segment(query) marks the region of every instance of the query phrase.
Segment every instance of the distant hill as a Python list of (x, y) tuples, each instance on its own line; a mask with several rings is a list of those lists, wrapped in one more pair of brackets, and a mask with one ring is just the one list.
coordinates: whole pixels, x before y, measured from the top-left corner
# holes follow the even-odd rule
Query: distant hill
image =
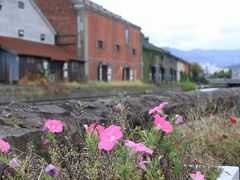
[(170, 50), (172, 54), (173, 54), (187, 60), (187, 61), (192, 62), (197, 62), (202, 64), (206, 64), (209, 63), (215, 65), (219, 67), (226, 67), (240, 63), (240, 49), (234, 50), (206, 50), (196, 49), (188, 51), (184, 51), (172, 48)]

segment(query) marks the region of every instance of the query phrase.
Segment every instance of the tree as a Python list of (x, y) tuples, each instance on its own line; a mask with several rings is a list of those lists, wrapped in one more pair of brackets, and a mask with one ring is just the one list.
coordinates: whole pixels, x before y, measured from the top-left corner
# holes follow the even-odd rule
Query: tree
[(192, 81), (198, 83), (200, 82), (200, 78), (204, 77), (203, 76), (203, 70), (201, 66), (197, 63), (192, 63), (190, 67), (191, 79)]
[(212, 78), (229, 78), (229, 80), (232, 76), (232, 71), (230, 70), (226, 71), (223, 70), (216, 72), (209, 77)]

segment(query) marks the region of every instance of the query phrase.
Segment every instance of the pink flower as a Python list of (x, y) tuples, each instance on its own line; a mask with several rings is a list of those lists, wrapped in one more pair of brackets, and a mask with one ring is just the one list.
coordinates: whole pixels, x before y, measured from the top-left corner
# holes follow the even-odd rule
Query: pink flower
[(145, 164), (149, 164), (152, 163), (148, 160), (149, 161), (144, 161), (142, 157), (141, 156), (138, 162), (137, 167), (146, 171), (147, 171), (147, 169), (145, 165)]
[(0, 139), (0, 149), (3, 153), (7, 153), (8, 152), (10, 148), (10, 144), (2, 139)]
[(148, 114), (159, 113), (161, 112), (164, 107), (169, 103), (166, 102), (162, 102), (164, 103), (160, 103), (159, 106), (154, 107), (154, 108), (149, 110)]
[(135, 143), (129, 140), (125, 140), (124, 143), (125, 146), (130, 147), (132, 148), (134, 153), (140, 152), (144, 152), (151, 155), (152, 153), (153, 155), (153, 150), (147, 147), (142, 143)]
[(20, 165), (17, 159), (15, 158), (13, 158), (13, 159), (9, 161), (9, 164), (13, 169), (18, 170), (20, 167)]
[(102, 135), (103, 135), (103, 134), (105, 127), (101, 125), (97, 125), (97, 127), (96, 127), (99, 137)]
[(189, 174), (192, 179), (193, 180), (204, 180), (204, 176), (205, 175), (201, 174), (202, 173), (198, 171), (194, 174)]
[(100, 125), (96, 127), (99, 133), (100, 141), (98, 145), (98, 147), (101, 151), (102, 149), (108, 151), (112, 150), (112, 149), (116, 144), (119, 139), (121, 139), (122, 135), (123, 135), (121, 131), (121, 127), (113, 125), (112, 125), (105, 129), (104, 128), (104, 127)]
[(164, 118), (159, 116), (160, 115), (156, 115), (154, 116), (155, 120), (154, 123), (157, 127), (157, 129), (161, 129), (163, 131), (167, 133), (169, 133), (173, 131), (173, 127), (170, 123), (170, 122), (165, 120)]
[(83, 125), (87, 132), (92, 133), (94, 131), (95, 127), (95, 123), (91, 123), (89, 127), (87, 126), (89, 125), (85, 124)]
[(53, 133), (61, 133), (63, 130), (63, 125), (61, 121), (57, 120), (51, 120), (49, 119), (46, 123), (45, 121), (44, 130), (46, 130)]

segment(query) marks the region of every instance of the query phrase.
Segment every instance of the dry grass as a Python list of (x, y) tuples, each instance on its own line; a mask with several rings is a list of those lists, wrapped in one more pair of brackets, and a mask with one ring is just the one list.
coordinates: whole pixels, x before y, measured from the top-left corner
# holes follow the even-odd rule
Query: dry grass
[(205, 152), (209, 152), (216, 160), (222, 164), (240, 166), (240, 131), (239, 126), (230, 122), (226, 116), (222, 115), (213, 115), (209, 117), (204, 117), (196, 121), (189, 122), (183, 125), (181, 129), (192, 146), (198, 147), (202, 147), (202, 149), (205, 149)]

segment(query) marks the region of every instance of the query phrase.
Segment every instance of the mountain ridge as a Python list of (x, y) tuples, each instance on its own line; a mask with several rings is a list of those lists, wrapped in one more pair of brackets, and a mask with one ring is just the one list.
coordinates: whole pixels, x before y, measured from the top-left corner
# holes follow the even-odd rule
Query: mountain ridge
[(196, 62), (202, 64), (210, 63), (219, 67), (228, 67), (232, 65), (239, 64), (240, 62), (240, 49), (230, 50), (215, 50), (213, 49), (209, 50), (195, 49), (187, 51), (179, 50), (181, 49), (170, 48), (171, 53), (184, 59), (191, 63)]

